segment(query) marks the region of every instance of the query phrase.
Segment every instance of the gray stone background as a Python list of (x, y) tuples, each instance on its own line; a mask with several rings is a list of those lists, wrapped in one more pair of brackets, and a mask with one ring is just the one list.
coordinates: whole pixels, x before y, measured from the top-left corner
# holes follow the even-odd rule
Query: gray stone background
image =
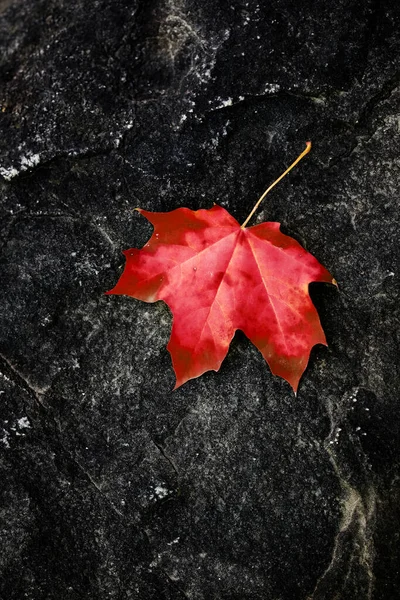
[[(399, 341), (400, 9), (395, 1), (243, 0), (0, 0), (1, 203), (0, 306), (0, 597), (4, 600), (176, 600), (389, 600), (399, 597), (400, 448)], [(313, 140), (313, 152), (266, 199), (255, 220), (275, 220), (319, 259), (338, 280), (340, 291), (322, 284), (311, 288), (330, 347), (315, 347), (296, 399), (287, 383), (271, 375), (260, 354), (242, 334), (237, 334), (219, 373), (209, 373), (173, 392), (174, 376), (166, 346), (172, 318), (164, 303), (150, 305), (125, 297), (104, 297), (123, 269), (122, 249), (144, 245), (152, 229), (133, 207), (166, 212), (182, 205), (194, 209), (220, 203), (242, 222), (262, 192), (302, 150), (307, 139)]]

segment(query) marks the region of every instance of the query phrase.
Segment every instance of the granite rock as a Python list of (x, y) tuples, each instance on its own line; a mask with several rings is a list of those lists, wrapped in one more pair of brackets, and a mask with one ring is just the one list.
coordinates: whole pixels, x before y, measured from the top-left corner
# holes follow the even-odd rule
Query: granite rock
[[(5, 600), (185, 600), (389, 600), (398, 598), (400, 553), (399, 271), (400, 79), (398, 65), (400, 8), (390, 0), (325, 2), (189, 0), (0, 0), (0, 196), (0, 523), (0, 597)], [(255, 220), (277, 220), (333, 273), (340, 289), (318, 284), (310, 286), (330, 346), (314, 348), (296, 399), (287, 383), (271, 375), (260, 354), (239, 331), (219, 373), (208, 373), (173, 392), (174, 376), (166, 347), (172, 318), (165, 304), (148, 305), (126, 297), (105, 297), (123, 268), (122, 249), (144, 245), (152, 229), (133, 207), (166, 212), (177, 207), (206, 208), (217, 202), (243, 221), (262, 192), (300, 152), (309, 138), (314, 151), (264, 202)]]

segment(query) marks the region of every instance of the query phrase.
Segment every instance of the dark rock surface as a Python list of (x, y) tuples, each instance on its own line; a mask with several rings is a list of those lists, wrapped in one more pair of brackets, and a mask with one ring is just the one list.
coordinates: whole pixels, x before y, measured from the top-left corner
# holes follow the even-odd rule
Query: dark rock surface
[[(0, 208), (0, 473), (0, 597), (4, 600), (182, 600), (390, 600), (399, 597), (400, 533), (399, 214), (400, 143), (399, 8), (394, 0), (329, 2), (188, 0), (0, 0), (1, 203)], [(312, 291), (330, 346), (315, 348), (296, 399), (287, 383), (271, 375), (259, 352), (238, 333), (219, 373), (208, 373), (172, 393), (174, 376), (166, 348), (172, 317), (164, 304), (149, 305), (124, 297), (105, 297), (103, 292), (114, 285), (123, 265), (122, 249), (143, 244), (152, 230), (133, 207), (162, 211), (182, 206), (207, 208), (217, 201), (242, 222), (263, 190), (303, 148), (307, 138), (313, 140), (313, 152), (265, 201), (256, 219), (281, 221), (283, 230), (295, 237), (335, 275), (341, 291), (317, 284)]]

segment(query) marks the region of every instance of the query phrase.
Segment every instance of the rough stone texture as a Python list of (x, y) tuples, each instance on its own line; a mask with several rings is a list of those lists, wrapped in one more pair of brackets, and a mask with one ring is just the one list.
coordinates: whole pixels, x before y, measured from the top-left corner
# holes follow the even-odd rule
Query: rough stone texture
[[(399, 270), (400, 82), (398, 59), (400, 50), (399, 7), (393, 0), (294, 1), (150, 0), (0, 0), (1, 161), (0, 359), (0, 520), (0, 597), (5, 600), (184, 600), (390, 600), (398, 597), (400, 554)], [(113, 286), (123, 265), (122, 249), (144, 244), (151, 228), (133, 207), (162, 211), (185, 205), (194, 209), (218, 202), (242, 221), (264, 189), (303, 148), (307, 138), (313, 141), (313, 152), (266, 200), (256, 219), (281, 221), (284, 231), (294, 236), (336, 276), (340, 290), (317, 284), (312, 291), (330, 346), (315, 348), (296, 399), (287, 383), (272, 376), (258, 351), (239, 333), (219, 373), (209, 373), (171, 393), (174, 377), (166, 347), (172, 318), (164, 304), (149, 305), (123, 297), (104, 297), (103, 292)]]

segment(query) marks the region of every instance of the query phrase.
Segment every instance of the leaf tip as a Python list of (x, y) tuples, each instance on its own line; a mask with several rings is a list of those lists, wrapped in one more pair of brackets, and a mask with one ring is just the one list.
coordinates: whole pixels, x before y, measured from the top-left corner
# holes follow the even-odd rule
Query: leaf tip
[(178, 380), (178, 378), (176, 378), (175, 384), (172, 390), (172, 391), (176, 391), (179, 388), (185, 383), (186, 383), (187, 379), (185, 380)]
[(298, 389), (300, 380), (298, 377), (296, 380), (292, 381), (287, 380), (291, 387), (294, 393), (295, 398), (297, 398), (298, 393)]

